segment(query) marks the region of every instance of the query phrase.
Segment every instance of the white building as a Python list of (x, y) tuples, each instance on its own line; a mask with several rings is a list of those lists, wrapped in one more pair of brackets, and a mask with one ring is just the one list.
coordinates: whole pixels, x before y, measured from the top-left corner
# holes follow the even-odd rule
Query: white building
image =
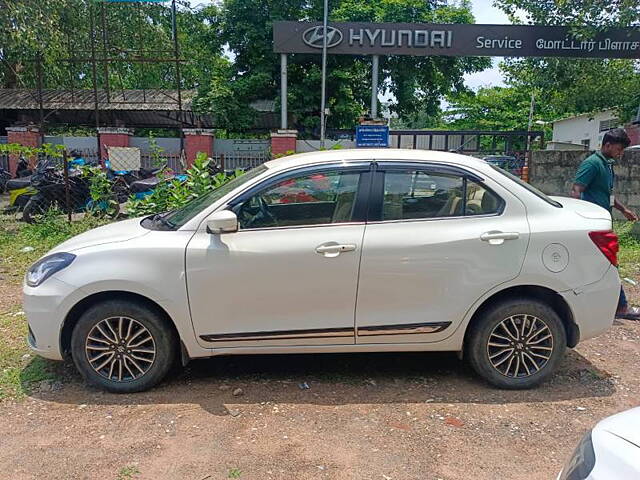
[(551, 150), (576, 149), (592, 150), (596, 149), (601, 145), (602, 139), (607, 130), (614, 128), (622, 127), (623, 123), (618, 119), (614, 110), (606, 110), (601, 112), (578, 115), (553, 122), (553, 137), (552, 142), (549, 142), (547, 148)]

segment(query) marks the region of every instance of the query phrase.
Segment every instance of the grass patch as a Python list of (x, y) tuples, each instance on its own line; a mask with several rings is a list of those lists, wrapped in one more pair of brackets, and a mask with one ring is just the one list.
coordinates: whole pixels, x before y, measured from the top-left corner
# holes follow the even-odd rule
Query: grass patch
[(228, 471), (228, 475), (227, 478), (236, 479), (241, 477), (241, 470), (237, 468), (232, 468)]
[[(25, 224), (7, 216), (0, 216), (0, 261), (5, 275), (17, 281), (21, 281), (27, 268), (40, 257), (55, 246), (72, 237), (91, 229), (108, 223), (108, 221), (86, 214), (83, 219), (79, 221), (68, 223), (65, 217), (51, 211), (41, 224)], [(31, 247), (26, 252), (22, 250), (26, 247)]]
[(631, 233), (634, 224), (630, 222), (615, 221), (614, 228), (619, 238), (620, 246), (620, 251), (618, 256), (619, 260), (620, 272), (621, 277), (637, 278), (640, 274), (640, 241), (634, 237)]
[(135, 466), (126, 466), (122, 468), (121, 468), (117, 475), (116, 480), (130, 480), (134, 478), (134, 475), (139, 475), (140, 473), (139, 469)]
[(7, 399), (21, 399), (30, 392), (35, 384), (45, 380), (53, 380), (57, 377), (51, 368), (52, 364), (46, 360), (32, 355), (24, 357), (29, 351), (25, 343), (27, 332), (27, 327), (24, 315), (16, 308), (13, 312), (4, 313), (0, 315), (0, 401)]
[[(20, 284), (28, 267), (49, 250), (67, 239), (106, 222), (91, 216), (86, 216), (80, 221), (68, 224), (65, 217), (52, 214), (42, 223), (31, 226), (7, 216), (0, 216), (0, 292), (10, 284), (16, 285)], [(0, 312), (0, 401), (8, 399), (20, 399), (30, 393), (39, 382), (56, 379), (54, 363), (31, 354), (26, 344), (27, 324), (19, 303), (9, 304), (4, 303)], [(34, 250), (22, 251), (24, 247), (30, 247)]]

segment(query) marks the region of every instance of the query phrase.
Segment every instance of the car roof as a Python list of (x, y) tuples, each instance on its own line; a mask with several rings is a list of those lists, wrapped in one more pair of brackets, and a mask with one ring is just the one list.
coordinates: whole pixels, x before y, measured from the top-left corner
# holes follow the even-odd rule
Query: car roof
[(464, 155), (439, 151), (404, 149), (389, 149), (385, 148), (375, 149), (343, 149), (319, 151), (297, 154), (279, 158), (265, 163), (269, 169), (285, 170), (294, 167), (336, 162), (348, 163), (374, 160), (388, 162), (421, 162), (453, 164), (463, 166), (471, 166), (482, 169), (487, 168), (488, 164), (483, 160)]

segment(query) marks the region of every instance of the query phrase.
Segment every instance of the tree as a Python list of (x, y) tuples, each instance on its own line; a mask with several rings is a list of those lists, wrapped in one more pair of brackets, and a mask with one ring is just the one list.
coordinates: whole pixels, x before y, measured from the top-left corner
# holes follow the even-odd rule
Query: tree
[[(279, 56), (272, 51), (272, 27), (275, 20), (320, 20), (322, 16), (322, 0), (224, 0), (223, 5), (223, 35), (235, 57), (231, 81), (233, 93), (246, 107), (252, 100), (277, 98), (280, 86)], [(381, 77), (386, 78), (380, 90), (392, 92), (398, 102), (390, 108), (402, 116), (424, 111), (434, 113), (438, 110), (440, 98), (449, 91), (464, 89), (462, 74), (485, 69), (489, 64), (488, 60), (480, 58), (468, 59), (464, 58), (430, 57), (417, 58), (393, 56), (381, 61)], [(449, 7), (435, 0), (382, 0), (375, 2), (364, 0), (334, 0), (331, 7), (330, 21), (368, 21), (469, 23), (474, 21), (467, 1)], [(352, 128), (361, 114), (369, 109), (371, 58), (329, 55), (328, 62), (327, 96), (331, 114), (328, 119), (328, 126), (338, 128)], [(289, 111), (296, 116), (298, 125), (315, 129), (319, 124), (320, 84), (320, 55), (297, 55), (290, 55), (289, 70)]]
[(530, 105), (530, 95), (525, 89), (509, 87), (484, 87), (475, 92), (466, 92), (449, 97), (449, 107), (446, 111), (444, 118), (449, 128), (465, 130), (527, 130)]
[(495, 0), (495, 5), (507, 13), (515, 23), (519, 23), (519, 17), (524, 11), (530, 23), (549, 25), (568, 25), (600, 29), (615, 27), (625, 27), (640, 24), (640, 4), (635, 0), (575, 0), (553, 1), (509, 0)]
[(502, 68), (508, 84), (514, 88), (538, 92), (540, 103), (548, 106), (547, 113), (549, 120), (569, 115), (609, 109), (617, 109), (622, 120), (627, 122), (633, 118), (640, 103), (640, 75), (637, 62), (621, 59), (511, 59), (503, 63)]
[[(98, 88), (104, 88), (108, 84), (112, 90), (144, 88), (177, 88), (175, 63), (168, 61), (157, 63), (140, 60), (161, 57), (169, 61), (174, 55), (171, 10), (168, 4), (142, 3), (108, 3), (91, 0), (0, 0), (0, 27), (3, 34), (0, 50), (0, 88), (36, 88), (38, 81), (34, 60), (40, 58), (42, 63), (42, 83), (45, 88), (93, 88), (93, 72), (90, 60), (92, 45), (96, 52)], [(220, 38), (218, 12), (214, 5), (202, 11), (191, 11), (188, 1), (180, 0), (177, 19), (181, 58), (190, 60), (181, 64), (182, 87), (191, 88), (197, 85), (203, 77), (211, 73), (212, 67), (221, 55), (222, 45)], [(103, 57), (111, 60), (104, 63)]]
[[(617, 109), (622, 120), (628, 121), (634, 117), (640, 103), (640, 62), (631, 60), (611, 59), (584, 59), (530, 58), (526, 59), (508, 59), (501, 66), (506, 75), (507, 83), (515, 88), (538, 92), (542, 103), (550, 106), (549, 119), (575, 114), (611, 108)], [(613, 2), (602, 0), (578, 0), (533, 2), (526, 0), (496, 0), (496, 5), (513, 17), (524, 12), (530, 23), (546, 25), (571, 25), (582, 35), (592, 35), (595, 31), (615, 27), (628, 27), (640, 24), (640, 3), (636, 0), (618, 0)]]

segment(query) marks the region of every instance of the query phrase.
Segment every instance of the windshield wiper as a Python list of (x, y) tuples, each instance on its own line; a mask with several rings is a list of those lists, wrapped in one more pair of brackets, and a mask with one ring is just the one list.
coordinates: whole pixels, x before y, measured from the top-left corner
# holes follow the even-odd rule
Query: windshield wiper
[(156, 214), (151, 217), (151, 222), (155, 225), (159, 224), (171, 230), (175, 229), (175, 224), (172, 222), (166, 219), (166, 216), (176, 210), (171, 210), (166, 212)]

